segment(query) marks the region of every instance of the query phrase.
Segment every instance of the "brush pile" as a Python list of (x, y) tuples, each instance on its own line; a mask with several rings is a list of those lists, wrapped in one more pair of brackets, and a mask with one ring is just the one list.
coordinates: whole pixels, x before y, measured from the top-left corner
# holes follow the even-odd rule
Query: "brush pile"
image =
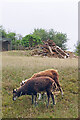
[(50, 56), (57, 58), (68, 58), (69, 56), (69, 54), (65, 51), (63, 50), (52, 41), (54, 40), (49, 40), (49, 39), (45, 42), (44, 40), (43, 45), (40, 45), (39, 49), (37, 49), (33, 50), (32, 55), (38, 55), (51, 57)]

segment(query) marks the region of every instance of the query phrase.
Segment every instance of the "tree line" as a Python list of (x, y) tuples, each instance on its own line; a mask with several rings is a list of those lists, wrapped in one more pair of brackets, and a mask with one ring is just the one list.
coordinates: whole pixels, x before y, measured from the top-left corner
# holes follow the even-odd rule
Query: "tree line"
[[(11, 39), (13, 47), (14, 46), (19, 46), (20, 45), (24, 47), (34, 47), (40, 44), (43, 44), (43, 41), (49, 40), (47, 39), (54, 40), (52, 41), (56, 43), (55, 44), (62, 48), (64, 50), (68, 49), (67, 48), (66, 43), (68, 41), (67, 34), (61, 32), (57, 32), (52, 29), (46, 30), (41, 28), (39, 29), (40, 28), (34, 29), (34, 31), (33, 32), (27, 35), (26, 34), (23, 38), (21, 34), (17, 34), (14, 32), (6, 32), (6, 30), (2, 27), (4, 26), (0, 26), (0, 34), (2, 37), (3, 38), (7, 38)], [(77, 47), (76, 45), (77, 51), (76, 49), (77, 53), (79, 48), (79, 43)]]

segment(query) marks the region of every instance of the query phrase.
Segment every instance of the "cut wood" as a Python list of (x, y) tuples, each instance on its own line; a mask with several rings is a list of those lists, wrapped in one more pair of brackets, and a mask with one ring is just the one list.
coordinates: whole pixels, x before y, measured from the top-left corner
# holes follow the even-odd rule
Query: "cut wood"
[(49, 50), (51, 53), (52, 55), (53, 53), (53, 52), (50, 46), (48, 46)]
[[(47, 57), (51, 56), (57, 58), (66, 58), (70, 57), (70, 54), (63, 50), (52, 41), (54, 40), (50, 40), (48, 39), (47, 41), (43, 41), (43, 45), (40, 45), (39, 49), (38, 50), (34, 50), (32, 54), (32, 55), (36, 55), (49, 56)], [(40, 49), (41, 49), (41, 50), (40, 51)]]

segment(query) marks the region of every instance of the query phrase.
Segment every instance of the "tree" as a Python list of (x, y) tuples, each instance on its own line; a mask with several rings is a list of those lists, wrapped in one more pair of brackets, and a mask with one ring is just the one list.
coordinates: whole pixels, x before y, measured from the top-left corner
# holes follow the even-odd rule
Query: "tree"
[(12, 32), (10, 32), (7, 34), (7, 38), (11, 38), (10, 39), (15, 41), (16, 39), (16, 33)]
[(66, 43), (68, 39), (67, 40), (67, 35), (62, 33), (58, 33), (60, 32), (56, 33), (54, 41), (56, 44), (57, 45), (63, 49), (66, 50), (66, 44), (64, 43)]
[(39, 29), (34, 29), (33, 35), (37, 36), (41, 38), (41, 40), (46, 41), (48, 39), (48, 35), (46, 30), (41, 28)]
[(44, 29), (40, 28), (41, 29), (34, 29), (33, 33), (25, 36), (26, 37), (23, 37), (19, 34), (17, 34), (13, 32), (8, 32), (8, 34), (5, 30), (4, 28), (3, 30), (3, 26), (0, 26), (0, 36), (3, 38), (8, 38), (12, 40), (12, 44), (13, 46), (22, 45), (25, 47), (27, 47), (32, 46), (30, 47), (35, 46), (39, 44), (42, 44), (43, 41), (47, 41), (48, 39), (53, 40), (54, 43), (55, 41), (56, 45), (57, 45), (63, 49), (65, 50), (66, 48), (66, 44), (64, 43), (66, 43), (68, 39), (67, 40), (67, 35), (59, 32), (55, 32), (53, 29), (49, 29), (48, 31)]
[(5, 38), (7, 37), (7, 34), (4, 28), (2, 27), (4, 26), (0, 26), (0, 37)]
[(48, 39), (54, 40), (55, 38), (55, 33), (53, 29), (49, 29), (49, 32), (47, 32), (48, 36)]
[[(12, 46), (16, 45), (16, 41), (18, 40), (16, 39), (16, 33), (13, 32), (10, 32), (7, 34), (7, 38), (11, 39), (12, 42)], [(17, 47), (15, 46), (15, 47)], [(15, 48), (15, 49), (17, 49)]]
[(42, 43), (40, 37), (34, 35), (28, 34), (30, 35), (25, 35), (27, 36), (23, 37), (21, 42), (24, 47), (32, 47)]
[(47, 39), (54, 40), (52, 41), (56, 43), (56, 45), (57, 45), (63, 49), (65, 50), (66, 48), (66, 44), (64, 43), (66, 43), (68, 39), (67, 40), (67, 35), (59, 32), (55, 32), (53, 29), (49, 29), (49, 31), (43, 30), (45, 29), (39, 28), (41, 29), (34, 29), (33, 35), (38, 36), (40, 37), (42, 41), (46, 41)]
[(56, 44), (57, 45), (63, 49), (65, 50), (66, 48), (66, 44), (64, 43), (66, 43), (68, 39), (67, 40), (67, 35), (59, 32), (56, 32), (52, 29), (50, 29), (48, 33), (48, 38), (54, 41)]

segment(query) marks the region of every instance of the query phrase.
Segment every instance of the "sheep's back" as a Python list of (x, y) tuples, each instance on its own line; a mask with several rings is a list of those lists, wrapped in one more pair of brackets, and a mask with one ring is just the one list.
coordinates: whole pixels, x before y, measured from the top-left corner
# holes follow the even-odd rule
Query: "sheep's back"
[(33, 78), (27, 81), (25, 85), (28, 91), (32, 92), (36, 93), (34, 92), (46, 91), (47, 89), (51, 89), (52, 88), (52, 84), (54, 81), (52, 78), (48, 77), (35, 77), (37, 78)]
[(58, 79), (58, 74), (56, 70), (50, 69), (52, 70), (47, 70), (39, 72), (40, 73), (35, 73), (31, 78), (39, 77), (43, 76), (47, 76), (50, 77), (55, 80), (56, 79)]

